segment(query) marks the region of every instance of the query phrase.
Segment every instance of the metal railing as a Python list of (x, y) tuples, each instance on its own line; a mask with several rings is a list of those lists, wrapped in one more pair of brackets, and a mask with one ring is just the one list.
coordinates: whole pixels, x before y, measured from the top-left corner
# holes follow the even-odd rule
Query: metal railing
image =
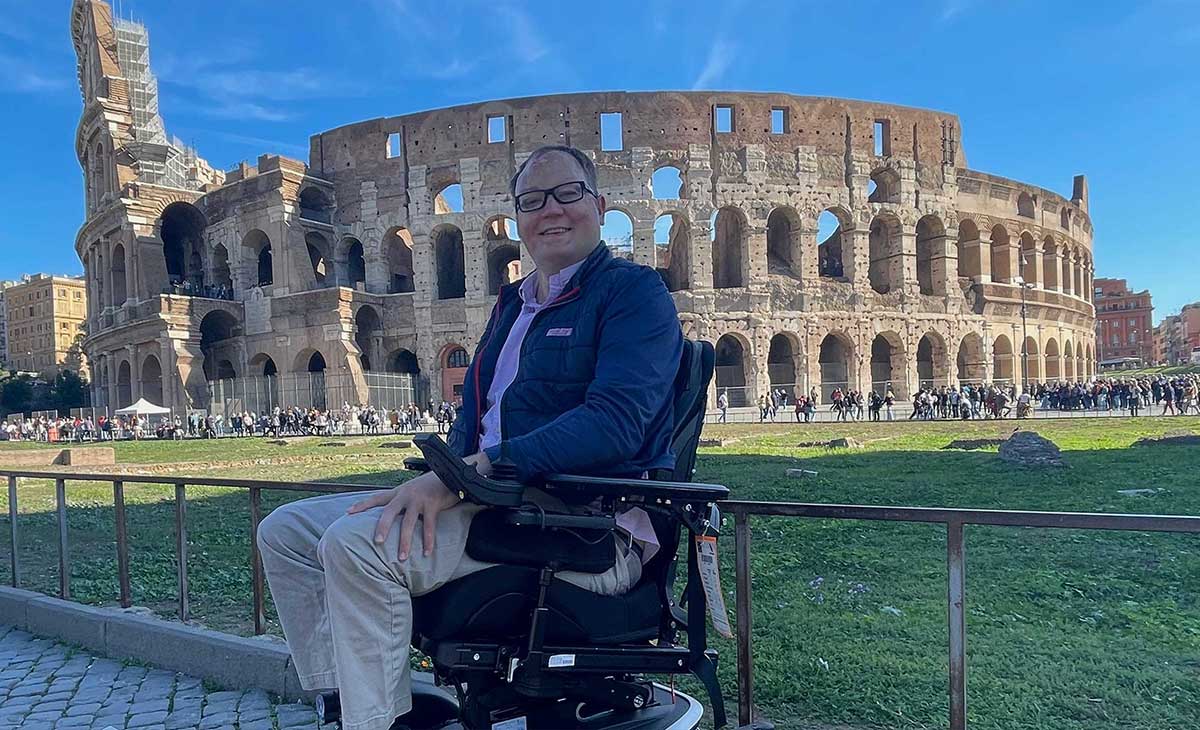
[[(949, 677), (950, 730), (966, 730), (967, 697), (965, 525), (1185, 533), (1200, 534), (1200, 517), (1178, 516), (874, 506), (730, 500), (718, 505), (734, 517), (738, 725), (748, 725), (756, 718), (753, 697), (754, 666), (752, 636), (751, 538), (750, 521), (751, 516), (944, 524), (947, 530)], [(263, 490), (344, 493), (388, 488), (383, 486), (324, 482), (293, 483), (243, 479), (190, 477), (165, 479), (161, 476), (70, 473), (15, 470), (0, 470), (7, 477), (10, 532), (11, 584), (20, 588), (20, 563), (18, 555), (18, 480), (22, 478), (54, 480), (58, 536), (59, 596), (70, 600), (70, 563), (68, 558), (66, 481), (112, 482), (113, 488), (120, 606), (127, 608), (132, 605), (129, 569), (129, 547), (124, 495), (125, 482), (174, 485), (178, 615), (183, 622), (189, 620), (186, 486), (248, 488), (251, 526), (249, 559), (252, 567), (253, 618), (255, 635), (265, 633), (265, 578), (257, 543), (257, 533), (262, 517), (261, 497)]]

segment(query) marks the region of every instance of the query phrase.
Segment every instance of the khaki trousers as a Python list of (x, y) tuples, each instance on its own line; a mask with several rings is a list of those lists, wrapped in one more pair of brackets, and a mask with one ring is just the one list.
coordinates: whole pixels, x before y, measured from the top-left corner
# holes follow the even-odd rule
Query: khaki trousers
[[(492, 566), (465, 555), (465, 545), (471, 520), (483, 508), (464, 502), (438, 515), (434, 551), (424, 556), (421, 526), (416, 527), (408, 560), (398, 561), (400, 519), (396, 520), (385, 541), (379, 545), (372, 540), (382, 506), (351, 515), (345, 511), (372, 492), (315, 496), (287, 504), (272, 511), (260, 524), (258, 542), (272, 597), (303, 689), (339, 689), (343, 730), (387, 730), (396, 718), (411, 710), (410, 644), (412, 637), (412, 597), (426, 594), (451, 581)], [(608, 595), (624, 594), (641, 576), (641, 561), (619, 541), (618, 559), (614, 567), (603, 574), (559, 573), (556, 577), (593, 592)], [(539, 495), (538, 503), (547, 506), (546, 495)]]

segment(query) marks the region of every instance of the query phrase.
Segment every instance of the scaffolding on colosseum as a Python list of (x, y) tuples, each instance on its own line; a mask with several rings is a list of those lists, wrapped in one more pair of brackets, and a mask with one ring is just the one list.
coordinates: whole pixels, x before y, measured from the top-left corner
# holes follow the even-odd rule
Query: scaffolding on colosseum
[(116, 35), (118, 63), (128, 84), (128, 91), (133, 118), (134, 142), (126, 148), (138, 162), (139, 178), (143, 182), (170, 187), (199, 189), (198, 182), (189, 179), (189, 169), (195, 166), (199, 158), (197, 152), (176, 137), (168, 137), (159, 110), (158, 87), (157, 80), (150, 67), (149, 38), (145, 26), (132, 20), (116, 19), (114, 25)]

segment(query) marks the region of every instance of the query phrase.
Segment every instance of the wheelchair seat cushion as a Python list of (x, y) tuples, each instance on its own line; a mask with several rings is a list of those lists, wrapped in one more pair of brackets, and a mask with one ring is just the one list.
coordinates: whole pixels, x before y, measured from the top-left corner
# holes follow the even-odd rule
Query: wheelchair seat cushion
[(505, 523), (507, 509), (486, 509), (475, 516), (470, 525), (466, 549), (467, 555), (481, 562), (515, 565), (539, 568), (553, 564), (559, 569), (596, 574), (603, 573), (613, 567), (617, 556), (615, 537), (611, 531), (588, 529), (543, 529), (533, 525), (519, 526)]
[[(465, 576), (425, 595), (414, 598), (414, 632), (430, 641), (455, 640), (496, 642), (527, 637), (538, 590), (539, 569), (523, 566), (500, 565)], [(546, 596), (549, 615), (546, 632), (547, 644), (585, 642), (589, 644), (608, 645), (649, 640), (658, 635), (661, 604), (654, 581), (644, 581), (622, 596), (607, 596), (593, 593), (561, 580), (554, 580)]]

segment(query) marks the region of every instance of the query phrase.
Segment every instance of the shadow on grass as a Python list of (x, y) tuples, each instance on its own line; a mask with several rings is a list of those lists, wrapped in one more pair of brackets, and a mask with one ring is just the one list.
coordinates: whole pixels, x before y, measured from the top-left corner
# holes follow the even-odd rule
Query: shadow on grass
[[(1200, 612), (1194, 587), (1200, 584), (1200, 541), (1195, 536), (1013, 528), (966, 528), (970, 724), (974, 729), (1190, 727), (1200, 712), (1196, 656), (1200, 646)], [(756, 699), (764, 714), (786, 728), (812, 722), (881, 727), (943, 727), (947, 725), (946, 532), (938, 525), (752, 517)], [(737, 499), (1009, 509), (1199, 514), (1200, 449), (1163, 445), (1148, 448), (1065, 451), (1068, 470), (1013, 469), (989, 451), (810, 451), (799, 457), (704, 452), (699, 459), (697, 480), (728, 484)], [(194, 617), (210, 626), (242, 635), (250, 633), (249, 505), (246, 490), (229, 490), (188, 501), (190, 599)], [(77, 601), (113, 604), (117, 595), (111, 486), (68, 486), (73, 594)], [(127, 506), (134, 602), (171, 614), (175, 605), (174, 505), (164, 484), (160, 503)], [(24, 586), (52, 594), (58, 589), (55, 518), (50, 510), (20, 516)], [(736, 697), (733, 642), (716, 639), (723, 658), (720, 671), (729, 703)], [(388, 471), (338, 478), (342, 481), (387, 485), (408, 478), (408, 472)], [(720, 548), (728, 600), (733, 605), (732, 528)], [(264, 512), (305, 493), (264, 493)], [(1154, 497), (1126, 498), (1117, 489), (1161, 487)], [(786, 469), (800, 466), (818, 473), (815, 477), (787, 478)], [(53, 485), (27, 482), (21, 494), (47, 490), (52, 502)]]

